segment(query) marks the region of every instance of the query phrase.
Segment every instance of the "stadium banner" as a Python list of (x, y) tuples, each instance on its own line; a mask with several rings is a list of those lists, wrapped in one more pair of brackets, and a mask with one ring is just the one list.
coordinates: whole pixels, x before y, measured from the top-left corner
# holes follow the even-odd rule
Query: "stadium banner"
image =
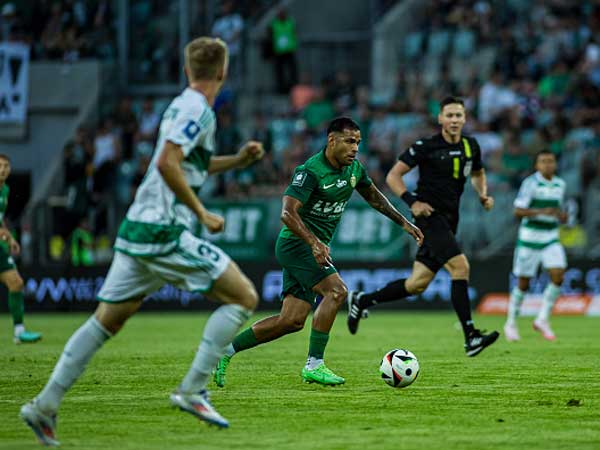
[[(109, 267), (65, 268), (21, 267), (20, 271), (25, 281), (25, 293), (28, 311), (92, 311), (96, 304), (95, 298)], [(600, 316), (600, 263), (592, 260), (571, 261), (571, 267), (566, 274), (561, 299), (556, 306), (556, 313), (581, 314)], [(471, 284), (469, 295), (474, 305), (479, 304), (479, 313), (505, 314), (505, 306), (501, 303), (507, 300), (511, 279), (504, 267), (510, 268), (510, 258), (506, 257), (484, 262), (471, 261)], [(381, 288), (391, 281), (408, 277), (411, 271), (411, 264), (351, 262), (335, 264), (350, 291), (358, 289), (369, 291)], [(260, 263), (240, 260), (239, 264), (256, 286), (261, 298), (260, 308), (266, 310), (280, 309), (279, 299), (282, 285), (281, 269), (275, 261)], [(392, 303), (380, 305), (376, 309), (428, 310), (451, 310), (451, 278), (447, 272), (441, 270), (423, 294)], [(145, 310), (214, 309), (214, 303), (206, 301), (201, 295), (184, 292), (167, 285), (146, 301)], [(545, 284), (545, 276), (533, 279), (530, 297), (527, 301), (527, 311), (535, 308)], [(0, 300), (4, 306), (8, 303)], [(2, 293), (0, 299), (7, 295)]]
[(349, 204), (345, 209), (336, 233), (331, 244), (331, 253), (337, 261), (379, 261), (402, 260), (408, 256), (410, 239), (399, 226), (364, 202)]
[(11, 42), (0, 42), (0, 123), (13, 123), (24, 124), (26, 120), (28, 100), (29, 76), (29, 47), (23, 43)]
[(254, 260), (254, 261), (271, 259), (272, 245), (273, 240), (268, 238), (267, 230), (269, 229), (270, 205), (266, 202), (251, 201), (245, 202), (213, 202), (206, 202), (207, 207), (211, 212), (224, 217), (226, 226), (223, 232), (211, 235), (204, 227), (200, 228), (198, 234), (203, 238), (217, 245), (235, 260)]

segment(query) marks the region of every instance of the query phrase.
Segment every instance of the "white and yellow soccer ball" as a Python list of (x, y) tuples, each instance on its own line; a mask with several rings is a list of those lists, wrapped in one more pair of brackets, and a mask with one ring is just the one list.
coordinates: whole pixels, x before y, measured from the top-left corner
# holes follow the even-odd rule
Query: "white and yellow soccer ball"
[(405, 387), (413, 383), (416, 379), (419, 373), (420, 369), (419, 363), (415, 355), (410, 351), (403, 349), (394, 349), (385, 354), (381, 362), (380, 371), (382, 379), (389, 385), (393, 387), (400, 388)]

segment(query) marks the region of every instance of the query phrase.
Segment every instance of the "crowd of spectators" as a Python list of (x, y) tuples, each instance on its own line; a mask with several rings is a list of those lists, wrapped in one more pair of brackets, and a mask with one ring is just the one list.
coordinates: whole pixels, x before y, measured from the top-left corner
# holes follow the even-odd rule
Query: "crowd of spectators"
[[(288, 107), (277, 111), (258, 111), (246, 137), (253, 137), (255, 128), (268, 135), (269, 158), (254, 171), (246, 171), (231, 179), (223, 193), (229, 196), (247, 196), (279, 193), (288, 180), (293, 167), (325, 145), (324, 131), (327, 121), (339, 114), (349, 115), (361, 123), (363, 141), (361, 156), (377, 182), (383, 186), (385, 175), (399, 154), (420, 136), (435, 132), (439, 100), (448, 93), (462, 95), (466, 102), (469, 118), (464, 132), (475, 136), (480, 142), (491, 188), (498, 191), (514, 190), (532, 169), (533, 155), (543, 148), (550, 148), (558, 157), (561, 176), (567, 180), (569, 196), (583, 201), (584, 193), (599, 184), (600, 114), (600, 47), (597, 41), (600, 31), (600, 6), (592, 2), (555, 1), (506, 2), (502, 9), (487, 1), (436, 2), (435, 7), (426, 12), (424, 21), (402, 44), (404, 52), (395, 90), (387, 95), (372, 96), (368, 86), (357, 86), (349, 72), (341, 71), (317, 83), (307, 74), (301, 74), (299, 82), (290, 90)], [(262, 179), (262, 172), (279, 174), (276, 184), (272, 178)]]
[[(280, 196), (295, 166), (326, 145), (325, 129), (329, 120), (338, 115), (349, 115), (359, 122), (362, 131), (361, 158), (375, 182), (383, 188), (386, 174), (398, 157), (418, 137), (436, 132), (439, 99), (450, 93), (464, 97), (469, 115), (465, 133), (475, 136), (480, 143), (491, 191), (513, 193), (524, 177), (531, 172), (534, 154), (542, 148), (549, 148), (558, 156), (560, 175), (567, 180), (568, 196), (577, 200), (583, 217), (594, 210), (591, 193), (600, 191), (600, 42), (600, 5), (593, 1), (539, 0), (498, 2), (494, 0), (431, 1), (420, 22), (415, 18), (414, 30), (397, 43), (400, 59), (394, 89), (385, 93), (357, 83), (350, 72), (342, 69), (321, 80), (313, 80), (310, 73), (302, 73), (302, 62), (298, 60), (291, 87), (279, 82), (271, 97), (278, 95), (277, 103), (259, 102), (250, 117), (240, 115), (235, 101), (236, 79), (243, 72), (239, 57), (250, 18), (272, 2), (257, 1), (252, 9), (244, 2), (222, 1), (210, 31), (226, 40), (232, 50), (232, 82), (216, 103), (218, 154), (234, 153), (246, 139), (261, 139), (267, 151), (265, 159), (250, 168), (224, 175), (208, 183), (202, 194), (208, 198), (237, 199)], [(112, 114), (95, 127), (82, 127), (65, 150), (66, 184), (76, 210), (89, 211), (89, 205), (102, 205), (102, 198), (115, 198), (122, 212), (129, 203), (152, 156), (156, 131), (166, 99), (134, 99), (122, 98)], [(38, 0), (30, 13), (17, 14), (13, 3), (3, 3), (0, 29), (4, 35), (31, 41), (34, 56), (69, 58), (69, 54), (100, 56), (114, 54), (113, 6), (111, 1), (86, 2), (77, 0), (50, 1)], [(155, 64), (151, 60), (170, 54), (169, 39), (158, 39), (165, 48), (158, 52), (154, 46), (138, 50), (140, 72), (165, 65), (172, 72), (179, 70), (179, 62)], [(167, 7), (165, 2), (142, 0), (132, 2), (138, 26), (144, 11), (151, 15)], [(161, 36), (161, 27), (132, 27), (142, 33), (131, 41), (143, 46)], [(103, 232), (103, 218), (99, 213), (92, 226)], [(412, 174), (407, 181), (413, 188), (418, 174)]]
[(88, 57), (107, 59), (115, 58), (115, 24), (114, 5), (112, 0), (96, 0), (92, 1), (76, 0), (32, 0), (28, 1), (13, 1), (3, 2), (0, 12), (1, 40), (24, 42), (30, 45), (32, 59), (59, 59), (70, 61)]

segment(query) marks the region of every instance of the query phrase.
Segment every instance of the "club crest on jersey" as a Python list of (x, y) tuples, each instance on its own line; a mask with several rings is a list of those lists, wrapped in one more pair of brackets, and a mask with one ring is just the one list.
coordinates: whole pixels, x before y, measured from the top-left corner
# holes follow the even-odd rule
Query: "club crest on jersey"
[(352, 175), (350, 179), (350, 183), (353, 189), (355, 187), (357, 183), (357, 179), (356, 179), (355, 175)]

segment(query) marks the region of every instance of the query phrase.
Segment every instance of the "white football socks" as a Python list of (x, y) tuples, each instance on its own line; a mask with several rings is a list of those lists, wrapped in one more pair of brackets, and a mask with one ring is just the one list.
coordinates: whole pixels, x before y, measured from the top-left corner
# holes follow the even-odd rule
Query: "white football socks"
[(224, 355), (230, 356), (230, 357), (234, 355), (236, 352), (234, 348), (232, 343), (231, 343), (227, 345), (224, 352)]
[(507, 323), (514, 324), (517, 316), (518, 316), (520, 308), (524, 298), (525, 293), (520, 290), (518, 286), (515, 286), (511, 292), (508, 307), (507, 319)]
[(312, 370), (324, 363), (324, 360), (309, 356), (307, 360), (305, 368), (308, 370)]
[(230, 304), (219, 307), (210, 317), (204, 329), (203, 337), (190, 369), (184, 378), (180, 386), (180, 390), (185, 393), (195, 393), (205, 388), (209, 378), (218, 361), (223, 355), (227, 346), (230, 344), (244, 323), (251, 316), (252, 311), (235, 304)]
[(560, 294), (560, 287), (550, 282), (544, 291), (543, 296), (543, 300), (542, 307), (539, 312), (536, 320), (544, 321), (548, 321), (552, 310), (553, 306)]
[(59, 360), (54, 369), (48, 382), (36, 399), (41, 411), (56, 412), (65, 394), (82, 374), (87, 364), (92, 357), (112, 335), (109, 331), (104, 328), (93, 315), (70, 337)]

